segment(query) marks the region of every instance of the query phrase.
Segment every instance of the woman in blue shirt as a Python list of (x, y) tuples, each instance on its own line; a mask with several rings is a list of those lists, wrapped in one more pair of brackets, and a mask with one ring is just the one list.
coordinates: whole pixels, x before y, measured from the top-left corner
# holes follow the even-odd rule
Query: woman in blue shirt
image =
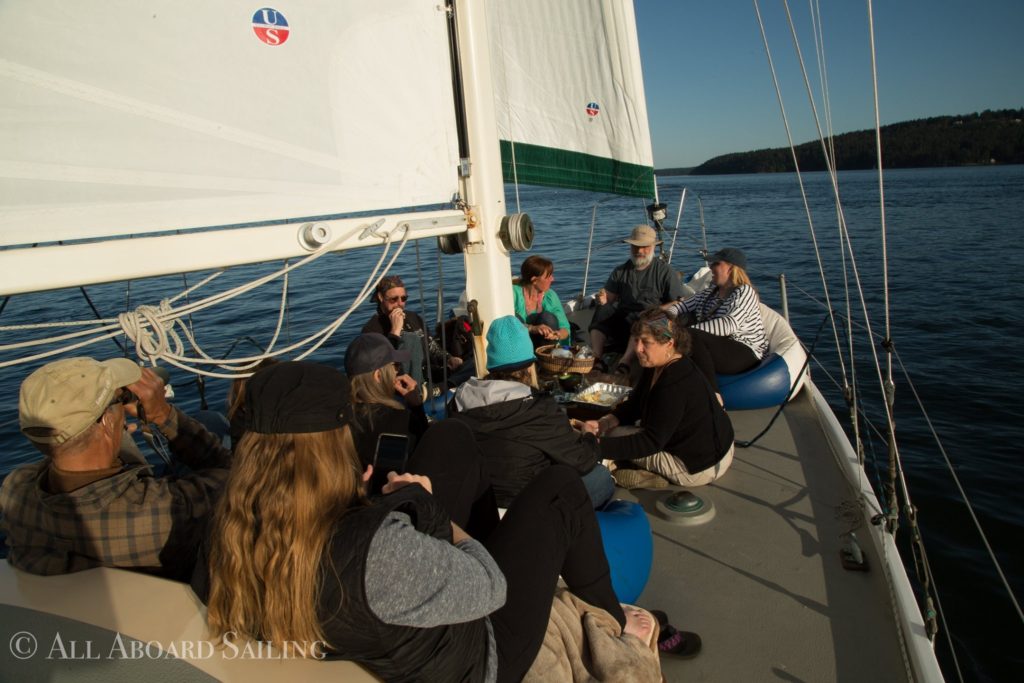
[(514, 313), (527, 327), (535, 348), (545, 344), (556, 343), (569, 337), (570, 327), (558, 296), (551, 288), (554, 278), (554, 269), (553, 262), (539, 255), (532, 255), (525, 259), (521, 265), (519, 282), (513, 285)]

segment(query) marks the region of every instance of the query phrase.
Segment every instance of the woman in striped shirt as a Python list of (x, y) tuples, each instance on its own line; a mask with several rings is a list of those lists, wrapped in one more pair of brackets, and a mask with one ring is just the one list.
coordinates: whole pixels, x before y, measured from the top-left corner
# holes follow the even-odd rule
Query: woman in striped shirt
[(709, 258), (713, 284), (688, 299), (667, 304), (663, 308), (689, 327), (692, 341), (691, 358), (708, 380), (715, 392), (719, 392), (715, 373), (736, 374), (755, 368), (767, 352), (768, 344), (759, 306), (759, 298), (745, 270), (747, 262), (744, 252), (735, 248), (724, 248)]

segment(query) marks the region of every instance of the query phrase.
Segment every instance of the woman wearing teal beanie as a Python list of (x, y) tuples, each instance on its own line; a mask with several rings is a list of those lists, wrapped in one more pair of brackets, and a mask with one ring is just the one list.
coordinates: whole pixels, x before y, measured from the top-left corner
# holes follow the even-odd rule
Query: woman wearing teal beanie
[(600, 463), (600, 449), (593, 435), (579, 432), (571, 427), (567, 416), (551, 396), (536, 392), (534, 348), (525, 325), (513, 315), (494, 320), (487, 333), (487, 378), (472, 378), (456, 390), (453, 417), (467, 424), (473, 432), (485, 458), (499, 506), (507, 507), (515, 497), (537, 474), (553, 464), (560, 463), (573, 467), (581, 476), (596, 509), (607, 502), (614, 492), (614, 483), (608, 470)]

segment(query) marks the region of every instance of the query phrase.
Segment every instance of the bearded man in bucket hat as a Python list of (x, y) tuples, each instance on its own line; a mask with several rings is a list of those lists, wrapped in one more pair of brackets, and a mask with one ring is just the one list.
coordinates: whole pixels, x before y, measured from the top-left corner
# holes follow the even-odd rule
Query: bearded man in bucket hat
[(622, 241), (630, 246), (631, 258), (613, 270), (604, 286), (605, 300), (595, 313), (589, 329), (591, 345), (596, 359), (595, 370), (607, 370), (601, 357), (607, 350), (623, 350), (616, 372), (628, 374), (635, 349), (630, 340), (630, 329), (634, 320), (646, 309), (676, 300), (683, 296), (682, 284), (678, 274), (665, 262), (655, 258), (654, 249), (660, 242), (654, 229), (644, 224), (634, 226), (630, 236)]
[[(88, 357), (54, 361), (34, 371), (22, 382), (19, 399), (20, 430), (45, 457), (42, 461), (24, 465), (9, 473), (0, 489), (0, 533), (7, 534), (8, 560), (14, 567), (34, 574), (53, 575), (106, 566), (144, 570), (178, 580), (189, 579), (203, 524), (227, 478), (230, 454), (213, 434), (166, 401), (163, 382), (151, 369), (143, 369), (128, 359), (97, 361)], [(157, 477), (128, 434), (138, 425), (126, 426), (126, 417), (143, 417), (167, 439), (171, 453), (193, 471), (184, 475)]]

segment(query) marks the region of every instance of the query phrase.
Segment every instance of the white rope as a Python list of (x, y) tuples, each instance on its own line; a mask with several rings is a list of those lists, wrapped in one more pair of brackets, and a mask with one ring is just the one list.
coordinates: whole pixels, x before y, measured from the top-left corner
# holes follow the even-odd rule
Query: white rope
[[(211, 377), (229, 379), (245, 376), (265, 358), (283, 356), (311, 344), (296, 360), (305, 358), (322, 346), (345, 321), (369, 296), (387, 258), (396, 230), (384, 234), (384, 247), (379, 258), (353, 303), (332, 322), (298, 342), (272, 352), (282, 330), (287, 306), (288, 274), (328, 253), (366, 227), (358, 226), (299, 261), (236, 287), (175, 309), (170, 304), (206, 284), (224, 272), (219, 271), (173, 297), (162, 301), (159, 306), (142, 305), (98, 327), (96, 321), (50, 324), (46, 326), (91, 324), (92, 329), (0, 346), (0, 352), (72, 341), (58, 348), (2, 362), (0, 368), (34, 361), (86, 347), (123, 333), (135, 344), (136, 354), (140, 359), (153, 364), (160, 360), (191, 373)], [(225, 302), (270, 282), (279, 277), (283, 280), (281, 302), (273, 338), (263, 354), (243, 358), (225, 359), (213, 358), (203, 350), (181, 318), (196, 312)], [(385, 272), (390, 269), (408, 242), (412, 230), (404, 224), (401, 242), (386, 265)], [(215, 365), (231, 374), (225, 374), (202, 369), (198, 365)], [(196, 353), (195, 357), (186, 357), (184, 339)], [(26, 329), (30, 326), (11, 326), (11, 329)]]

